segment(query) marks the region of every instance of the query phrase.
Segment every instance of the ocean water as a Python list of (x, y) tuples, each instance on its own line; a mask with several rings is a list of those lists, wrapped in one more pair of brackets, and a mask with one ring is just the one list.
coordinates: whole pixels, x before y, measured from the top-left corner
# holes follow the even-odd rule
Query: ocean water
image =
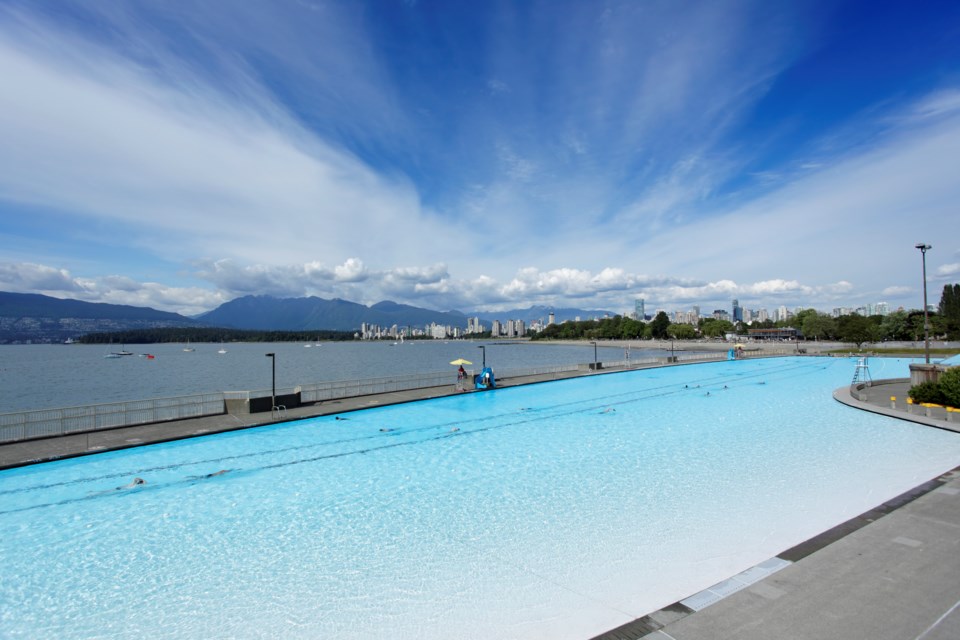
[[(216, 392), (271, 389), (272, 379), (271, 361), (264, 354), (276, 353), (276, 383), (278, 389), (331, 380), (349, 380), (454, 370), (448, 363), (462, 356), (475, 364), (467, 367), (479, 371), (484, 356), (494, 371), (517, 368), (593, 362), (594, 350), (590, 344), (571, 346), (528, 343), (451, 341), (408, 341), (398, 345), (388, 342), (331, 342), (307, 348), (302, 343), (259, 343), (191, 344), (192, 352), (183, 352), (183, 344), (127, 345), (129, 351), (154, 354), (154, 358), (131, 356), (106, 360), (103, 355), (120, 349), (121, 345), (20, 345), (0, 346), (0, 413)], [(624, 360), (624, 349), (598, 345), (597, 354), (599, 361)], [(664, 354), (660, 349), (631, 349), (631, 357), (638, 358)]]
[[(782, 358), (682, 366), (568, 380), (366, 410), (339, 421), (332, 416), (50, 463), (0, 472), (0, 638), (190, 638), (583, 639), (625, 623), (702, 590), (960, 464), (960, 435), (854, 410), (832, 400), (831, 390), (849, 383), (856, 361), (842, 358)], [(903, 376), (908, 361), (874, 361), (875, 377)]]

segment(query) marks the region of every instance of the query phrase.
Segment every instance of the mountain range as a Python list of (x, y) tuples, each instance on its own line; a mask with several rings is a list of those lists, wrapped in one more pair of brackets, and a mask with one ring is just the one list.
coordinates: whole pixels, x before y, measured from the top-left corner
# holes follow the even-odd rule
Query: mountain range
[(23, 342), (58, 342), (88, 333), (164, 327), (214, 326), (253, 330), (278, 330), (299, 331), (320, 330), (357, 331), (363, 322), (388, 327), (422, 327), (430, 324), (466, 328), (468, 317), (477, 317), (488, 327), (493, 320), (522, 320), (528, 324), (537, 320), (546, 321), (552, 311), (557, 322), (579, 318), (601, 317), (614, 314), (608, 311), (538, 306), (494, 312), (436, 311), (389, 301), (382, 301), (370, 306), (339, 299), (328, 300), (316, 297), (294, 298), (278, 298), (270, 296), (245, 296), (228, 302), (211, 311), (194, 318), (150, 308), (62, 299), (36, 294), (0, 292), (0, 343)]
[(60, 299), (38, 294), (0, 292), (0, 343), (27, 342), (59, 342), (89, 333), (164, 327), (193, 327), (202, 325), (197, 321), (175, 313), (161, 311), (146, 307), (97, 303), (68, 299)]

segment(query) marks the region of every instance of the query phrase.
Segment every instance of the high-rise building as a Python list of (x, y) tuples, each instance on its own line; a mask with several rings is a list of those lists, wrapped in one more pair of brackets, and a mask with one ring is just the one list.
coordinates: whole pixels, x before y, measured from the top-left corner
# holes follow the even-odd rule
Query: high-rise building
[(743, 310), (739, 303), (738, 299), (732, 299), (732, 322), (743, 322)]
[(555, 315), (553, 311), (551, 311), (548, 316), (548, 326), (551, 325), (555, 324)]
[(645, 301), (643, 298), (635, 299), (635, 320), (645, 321)]

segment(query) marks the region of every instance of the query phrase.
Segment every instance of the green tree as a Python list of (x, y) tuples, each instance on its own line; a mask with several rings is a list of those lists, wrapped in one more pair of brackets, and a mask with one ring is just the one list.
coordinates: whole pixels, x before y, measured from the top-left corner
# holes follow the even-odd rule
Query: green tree
[(820, 315), (818, 311), (812, 308), (810, 309), (803, 309), (797, 312), (790, 320), (788, 326), (795, 328), (803, 332), (806, 337), (806, 332), (803, 328), (804, 323), (806, 322), (808, 318)]
[(944, 320), (946, 333), (949, 339), (954, 340), (960, 339), (960, 284), (945, 285), (944, 294), (940, 303), (940, 315)]
[(722, 337), (728, 333), (734, 333), (734, 326), (731, 322), (724, 320), (717, 320), (709, 317), (702, 325), (701, 330), (702, 334), (707, 337)]
[(669, 318), (665, 312), (660, 311), (650, 323), (651, 330), (651, 334), (654, 339), (663, 339), (668, 338), (667, 329), (670, 324)]
[(829, 315), (819, 313), (813, 310), (809, 310), (814, 312), (804, 315), (800, 328), (805, 339), (812, 340), (830, 339), (835, 336), (837, 329), (836, 321)]
[(880, 337), (884, 340), (897, 341), (908, 340), (912, 339), (908, 323), (908, 314), (904, 311), (895, 311), (883, 317), (880, 327)]
[(629, 340), (632, 339), (638, 339), (642, 337), (645, 325), (643, 322), (630, 318), (626, 318), (621, 325), (621, 339)]
[(696, 338), (696, 329), (691, 325), (683, 323), (681, 324), (670, 324), (667, 328), (667, 333), (671, 338), (679, 340), (691, 340)]
[(838, 336), (841, 341), (855, 343), (858, 350), (862, 348), (863, 343), (871, 341), (876, 339), (877, 331), (876, 326), (866, 318), (857, 314), (842, 316), (838, 319)]

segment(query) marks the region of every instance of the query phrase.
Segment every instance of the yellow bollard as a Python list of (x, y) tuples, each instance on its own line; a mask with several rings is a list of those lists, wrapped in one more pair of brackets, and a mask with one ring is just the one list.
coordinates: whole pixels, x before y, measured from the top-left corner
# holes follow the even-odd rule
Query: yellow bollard
[(892, 409), (896, 409), (896, 396), (890, 396), (891, 408)]

